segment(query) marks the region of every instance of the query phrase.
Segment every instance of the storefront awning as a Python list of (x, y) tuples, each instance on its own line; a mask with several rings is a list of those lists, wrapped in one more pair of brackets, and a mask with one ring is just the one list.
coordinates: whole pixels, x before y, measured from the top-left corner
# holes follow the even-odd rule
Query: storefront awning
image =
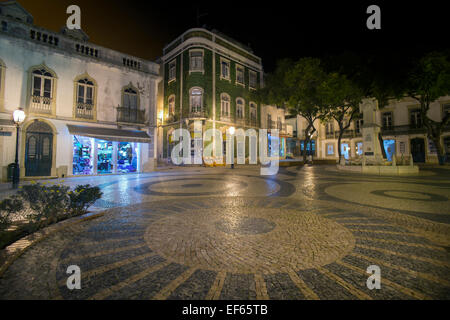
[(73, 125), (67, 125), (70, 134), (88, 137), (109, 141), (127, 142), (150, 143), (151, 139), (147, 133), (143, 131), (133, 130), (128, 130), (105, 128), (97, 127), (93, 127)]

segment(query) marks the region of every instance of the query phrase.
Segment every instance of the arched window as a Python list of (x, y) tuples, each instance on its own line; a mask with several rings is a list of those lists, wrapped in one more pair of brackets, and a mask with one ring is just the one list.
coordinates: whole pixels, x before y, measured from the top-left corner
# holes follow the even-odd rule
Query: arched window
[(230, 115), (230, 97), (228, 94), (224, 93), (222, 93), (221, 96), (221, 116), (224, 117), (229, 117)]
[(238, 98), (236, 101), (236, 115), (237, 119), (244, 119), (245, 117), (245, 109), (244, 104), (245, 106), (244, 100), (242, 98)]
[(135, 123), (145, 123), (145, 118), (144, 111), (140, 110), (140, 105), (139, 107), (140, 101), (139, 96), (138, 89), (130, 84), (122, 89), (122, 107), (118, 108), (118, 122)]
[(95, 91), (96, 85), (94, 80), (87, 76), (82, 76), (75, 82), (76, 88), (76, 106), (75, 117), (79, 118), (88, 119), (95, 119)]
[(31, 89), (30, 96), (31, 94), (30, 105), (30, 111), (35, 113), (48, 114), (54, 113), (54, 103), (55, 99), (54, 94), (54, 90), (56, 77), (54, 72), (50, 71), (46, 66), (42, 65), (31, 69)]
[(249, 108), (250, 114), (250, 121), (251, 125), (256, 126), (257, 124), (257, 107), (255, 103), (254, 102), (250, 102), (249, 106), (251, 107)]
[(173, 116), (175, 113), (175, 95), (170, 95), (168, 99), (168, 113), (169, 117)]
[(192, 88), (190, 91), (190, 112), (193, 113), (197, 113), (202, 112), (203, 108), (203, 90), (200, 88)]

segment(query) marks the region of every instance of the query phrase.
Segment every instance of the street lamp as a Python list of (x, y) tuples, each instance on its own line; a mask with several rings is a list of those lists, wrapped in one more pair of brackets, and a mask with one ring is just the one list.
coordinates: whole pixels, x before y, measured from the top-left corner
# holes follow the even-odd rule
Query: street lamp
[(18, 160), (18, 154), (19, 136), (19, 132), (20, 124), (24, 121), (26, 116), (25, 113), (21, 107), (13, 112), (13, 119), (16, 126), (16, 147), (15, 160), (13, 172), (12, 185), (13, 189), (17, 189), (18, 187), (20, 176), (20, 172)]
[[(234, 138), (233, 137), (233, 136), (235, 132), (235, 127), (231, 126), (229, 129), (229, 132), (231, 136), (232, 142)], [(234, 152), (232, 152), (233, 156), (232, 158), (231, 169), (234, 169)], [(234, 144), (233, 142), (233, 146), (234, 148)]]

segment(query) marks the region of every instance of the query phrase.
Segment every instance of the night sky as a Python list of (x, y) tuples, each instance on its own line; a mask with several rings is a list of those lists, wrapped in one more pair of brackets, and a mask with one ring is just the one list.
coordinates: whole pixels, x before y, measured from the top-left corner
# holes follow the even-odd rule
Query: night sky
[[(72, 4), (80, 5), (82, 15), (82, 28), (90, 37), (90, 42), (153, 61), (162, 54), (162, 47), (189, 28), (205, 25), (218, 30), (246, 45), (250, 44), (256, 55), (262, 57), (265, 71), (270, 71), (274, 68), (276, 60), (284, 57), (297, 58), (305, 56), (323, 57), (349, 51), (359, 54), (373, 53), (388, 56), (392, 54), (416, 54), (432, 50), (449, 48), (449, 30), (448, 13), (445, 9), (444, 1), (355, 1), (261, 1), (210, 1), (206, 2), (194, 1), (175, 2), (171, 1), (70, 0), (23, 0), (19, 1), (34, 17), (35, 24), (58, 32), (67, 20), (66, 7)], [(378, 4), (381, 9), (382, 30), (367, 30), (366, 25), (366, 9), (371, 4)], [(197, 12), (203, 15), (197, 23)]]

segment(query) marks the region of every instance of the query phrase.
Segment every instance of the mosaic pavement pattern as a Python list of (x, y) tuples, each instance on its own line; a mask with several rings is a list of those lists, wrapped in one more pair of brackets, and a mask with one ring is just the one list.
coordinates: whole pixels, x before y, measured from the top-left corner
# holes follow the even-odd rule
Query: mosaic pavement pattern
[[(164, 175), (116, 177), (99, 182), (105, 193), (104, 199), (96, 204), (98, 209), (111, 208), (103, 217), (70, 227), (53, 235), (27, 250), (24, 255), (11, 265), (0, 280), (0, 299), (266, 299), (450, 299), (450, 250), (447, 242), (438, 242), (425, 231), (419, 232), (410, 227), (421, 223), (445, 230), (449, 223), (450, 172), (429, 172), (420, 177), (386, 178), (342, 174), (329, 167), (284, 168), (276, 177), (260, 177), (257, 171), (235, 169), (231, 175), (222, 175), (224, 169), (204, 170), (183, 170)], [(81, 267), (81, 290), (68, 290), (66, 269), (70, 264)], [(367, 267), (375, 264), (381, 267), (381, 290), (369, 290), (366, 285), (368, 276)], [(398, 224), (390, 216), (398, 215), (406, 223)]]

